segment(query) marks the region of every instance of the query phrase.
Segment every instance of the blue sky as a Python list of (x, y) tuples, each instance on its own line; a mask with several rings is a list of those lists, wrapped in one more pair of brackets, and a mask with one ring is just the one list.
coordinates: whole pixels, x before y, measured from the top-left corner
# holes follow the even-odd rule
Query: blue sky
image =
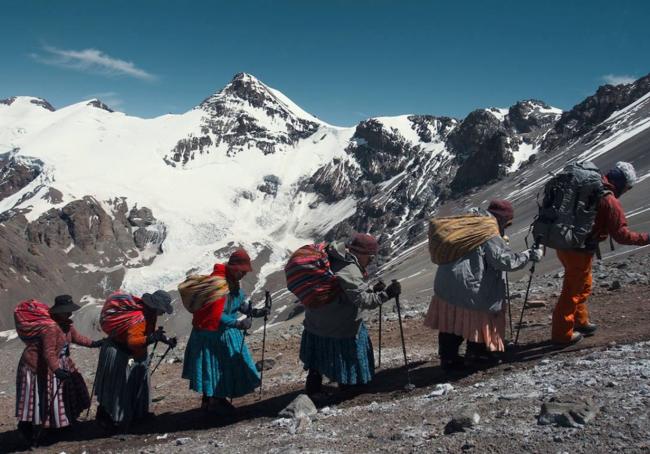
[(473, 109), (490, 106), (507, 107), (519, 99), (536, 98), (567, 110), (607, 82), (627, 81), (650, 73), (650, 2), (644, 1), (444, 1), (229, 1), (55, 1), (5, 0), (1, 2), (0, 51), (0, 98), (16, 95), (40, 96), (59, 107), (97, 96), (122, 111), (144, 117), (187, 111), (226, 84), (236, 72), (248, 72), (287, 95), (304, 109), (335, 125), (351, 125), (371, 116), (415, 113), (463, 117)]

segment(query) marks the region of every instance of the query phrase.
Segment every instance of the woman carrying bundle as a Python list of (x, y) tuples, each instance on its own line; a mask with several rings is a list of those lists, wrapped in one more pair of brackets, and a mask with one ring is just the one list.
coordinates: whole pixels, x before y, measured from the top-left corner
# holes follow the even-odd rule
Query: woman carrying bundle
[(323, 375), (341, 386), (368, 384), (373, 379), (375, 367), (371, 341), (362, 318), (362, 311), (375, 308), (402, 292), (399, 282), (393, 282), (387, 287), (381, 282), (370, 288), (365, 281), (367, 276), (366, 269), (378, 252), (378, 244), (376, 239), (368, 234), (357, 233), (347, 242), (335, 242), (327, 246), (325, 250), (338, 290), (333, 300), (325, 304), (316, 306), (305, 304), (304, 328), (300, 349), (300, 358), (308, 372), (306, 383), (306, 393), (312, 395), (320, 393)]
[(152, 294), (146, 292), (141, 298), (119, 291), (114, 293), (108, 297), (101, 311), (100, 322), (102, 329), (108, 334), (109, 338), (100, 351), (95, 382), (97, 399), (99, 404), (96, 417), (98, 422), (107, 429), (121, 425), (125, 427), (149, 416), (150, 390), (150, 379), (148, 369), (150, 361), (147, 349), (148, 345), (159, 342), (164, 343), (173, 348), (176, 344), (176, 338), (167, 338), (161, 328), (156, 330), (156, 319), (165, 313), (169, 314), (173, 312), (170, 295), (166, 291), (158, 290)]
[[(441, 367), (445, 370), (459, 370), (465, 368), (465, 361), (459, 354), (459, 346), (467, 339), (466, 359), (476, 365), (488, 365), (497, 361), (492, 352), (503, 352), (505, 332), (505, 306), (506, 288), (505, 273), (523, 268), (530, 260), (539, 261), (543, 255), (541, 249), (531, 249), (515, 254), (503, 238), (505, 229), (512, 224), (514, 211), (511, 203), (505, 200), (495, 200), (490, 203), (487, 212), (475, 209), (473, 215), (457, 218), (440, 218), (440, 221), (462, 222), (447, 229), (455, 237), (450, 246), (444, 250), (435, 250), (432, 233), (436, 219), (432, 220), (429, 236), (431, 257), (438, 267), (434, 283), (434, 293), (424, 323), (429, 328), (439, 330), (438, 338)], [(443, 254), (446, 260), (437, 260)], [(472, 243), (474, 246), (458, 246)]]
[(71, 318), (72, 312), (80, 308), (68, 294), (55, 297), (55, 304), (50, 308), (35, 299), (20, 303), (14, 313), (17, 331), (20, 337), (27, 345), (23, 352), (18, 367), (16, 382), (16, 416), (18, 420), (18, 429), (25, 439), (31, 442), (35, 441), (34, 425), (46, 428), (64, 428), (74, 423), (83, 410), (87, 409), (90, 405), (89, 393), (83, 378), (70, 357), (70, 343), (92, 348), (99, 347), (103, 341), (93, 341), (79, 334), (73, 326)]
[[(249, 255), (244, 249), (237, 249), (231, 255), (227, 264), (215, 264), (212, 275), (214, 286), (214, 298), (193, 312), (192, 330), (185, 352), (182, 377), (189, 380), (189, 388), (203, 395), (201, 409), (229, 413), (235, 409), (226, 399), (243, 396), (254, 390), (260, 383), (260, 378), (241, 331), (249, 329), (253, 323), (251, 317), (263, 317), (267, 309), (253, 309), (250, 302), (245, 301), (246, 295), (240, 288), (239, 282), (252, 268)], [(248, 315), (245, 319), (238, 320), (238, 312)]]

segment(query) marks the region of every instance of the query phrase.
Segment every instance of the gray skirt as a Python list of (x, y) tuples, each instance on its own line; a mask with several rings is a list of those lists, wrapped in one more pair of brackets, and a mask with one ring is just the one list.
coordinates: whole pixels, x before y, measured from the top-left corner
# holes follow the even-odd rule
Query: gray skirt
[(135, 419), (143, 418), (148, 412), (150, 401), (150, 385), (148, 369), (149, 363), (148, 355), (143, 358), (133, 359), (129, 353), (112, 341), (108, 341), (101, 347), (96, 374), (95, 393), (98, 403), (106, 413), (110, 416), (114, 423), (128, 423)]

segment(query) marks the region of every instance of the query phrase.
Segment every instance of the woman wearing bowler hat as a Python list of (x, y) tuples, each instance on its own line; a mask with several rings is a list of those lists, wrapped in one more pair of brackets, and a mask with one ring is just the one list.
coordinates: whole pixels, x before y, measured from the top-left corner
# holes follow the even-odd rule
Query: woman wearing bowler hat
[(19, 362), (17, 374), (16, 413), (21, 434), (31, 442), (34, 438), (34, 425), (46, 428), (64, 428), (74, 423), (83, 410), (89, 408), (90, 402), (88, 390), (84, 380), (70, 356), (70, 343), (92, 348), (100, 347), (103, 341), (93, 341), (79, 334), (74, 327), (71, 318), (72, 313), (80, 308), (72, 299), (71, 295), (60, 295), (55, 298), (55, 303), (48, 311), (46, 306), (33, 300), (32, 312), (25, 322), (35, 335), (28, 339), (24, 338), (27, 344)]

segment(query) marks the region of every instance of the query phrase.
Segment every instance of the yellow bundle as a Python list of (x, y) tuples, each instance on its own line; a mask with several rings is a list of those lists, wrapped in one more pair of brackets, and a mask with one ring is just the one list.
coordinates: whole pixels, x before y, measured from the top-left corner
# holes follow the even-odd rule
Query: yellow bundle
[(458, 216), (431, 218), (428, 235), (430, 256), (433, 263), (440, 265), (452, 262), (462, 257), (488, 240), (500, 234), (496, 219), (492, 216), (472, 215), (462, 215)]
[(198, 275), (190, 275), (185, 281), (178, 285), (178, 290), (180, 294), (183, 305), (190, 313), (194, 313), (205, 305), (226, 296), (229, 291), (227, 280), (222, 276)]

